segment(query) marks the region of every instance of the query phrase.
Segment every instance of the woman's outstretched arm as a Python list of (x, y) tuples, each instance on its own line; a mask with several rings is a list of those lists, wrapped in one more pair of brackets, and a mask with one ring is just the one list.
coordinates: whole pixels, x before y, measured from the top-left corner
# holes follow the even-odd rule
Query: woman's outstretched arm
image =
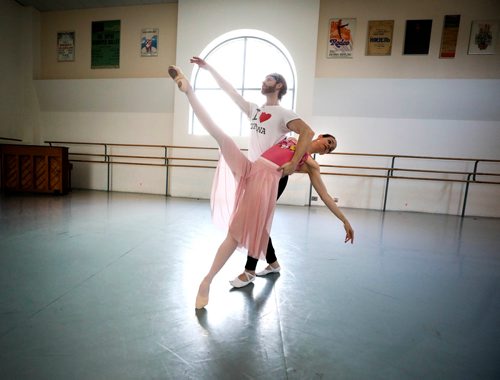
[(336, 204), (333, 198), (329, 194), (325, 185), (321, 177), (319, 164), (311, 157), (309, 157), (304, 165), (307, 172), (310, 178), (312, 184), (314, 188), (322, 200), (329, 209), (337, 218), (343, 222), (346, 233), (345, 242), (351, 242), (351, 245), (354, 241), (354, 231), (351, 226), (348, 220)]

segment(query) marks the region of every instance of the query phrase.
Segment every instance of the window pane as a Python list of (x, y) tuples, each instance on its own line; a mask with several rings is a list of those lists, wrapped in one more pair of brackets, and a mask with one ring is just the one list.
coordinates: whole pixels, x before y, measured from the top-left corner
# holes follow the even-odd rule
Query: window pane
[[(205, 59), (209, 64), (216, 68), (218, 72), (236, 88), (242, 88), (244, 49), (244, 39), (234, 39), (223, 43), (210, 53)], [(218, 86), (207, 70), (200, 69), (196, 81), (196, 88), (218, 88)]]
[(294, 94), (292, 90), (291, 92), (289, 88), (287, 92), (284, 96), (283, 96), (280, 102), (281, 106), (287, 109), (293, 110), (293, 106)]
[(199, 89), (200, 88), (205, 89), (212, 88), (218, 88), (218, 86), (215, 81), (207, 70), (202, 69), (198, 68), (198, 69), (195, 73), (194, 82), (194, 86), (195, 90)]
[[(283, 75), (287, 81), (288, 91), (281, 103), (283, 107), (293, 109), (295, 80), (291, 66), (284, 54), (278, 47), (266, 40), (251, 36), (241, 36), (243, 37), (232, 38), (220, 44), (203, 57), (207, 62), (215, 67), (220, 73), (245, 99), (258, 105), (262, 105), (266, 99), (260, 92), (261, 86), (265, 76), (273, 72), (277, 72)], [(230, 99), (218, 86), (213, 78), (205, 69), (195, 70), (193, 81), (195, 91), (200, 100), (216, 123), (228, 133), (233, 136), (249, 136), (249, 124), (248, 119)], [(192, 114), (190, 122), (192, 134), (208, 134)]]
[(250, 88), (260, 88), (263, 80), (264, 80), (266, 75), (276, 72), (284, 76), (288, 84), (292, 84), (294, 79), (290, 65), (283, 54), (273, 45), (266, 41), (255, 38), (248, 38), (247, 42), (245, 74), (245, 87)]
[(254, 103), (260, 106), (264, 104), (266, 100), (265, 96), (261, 94), (261, 90), (257, 90), (245, 90), (244, 94), (244, 98), (250, 102)]

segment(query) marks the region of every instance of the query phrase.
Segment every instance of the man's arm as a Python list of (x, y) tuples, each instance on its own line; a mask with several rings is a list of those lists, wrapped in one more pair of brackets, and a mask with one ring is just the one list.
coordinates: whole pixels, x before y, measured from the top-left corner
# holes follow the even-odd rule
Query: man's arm
[(197, 57), (190, 58), (190, 62), (196, 64), (201, 68), (205, 69), (210, 72), (213, 77), (221, 89), (228, 94), (228, 95), (247, 116), (250, 117), (250, 103), (243, 98), (230, 83), (219, 74), (214, 68), (201, 58)]
[(298, 134), (299, 136), (295, 152), (292, 160), (285, 164), (281, 166), (278, 170), (282, 170), (284, 176), (292, 174), (295, 170), (302, 157), (307, 153), (311, 142), (314, 135), (314, 131), (301, 119), (297, 119), (290, 121), (287, 125), (288, 129)]

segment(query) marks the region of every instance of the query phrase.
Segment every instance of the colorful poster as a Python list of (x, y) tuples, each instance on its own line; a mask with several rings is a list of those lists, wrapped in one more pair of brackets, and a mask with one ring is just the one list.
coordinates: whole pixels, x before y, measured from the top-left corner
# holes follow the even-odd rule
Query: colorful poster
[(439, 58), (453, 58), (455, 57), (457, 41), (459, 29), (460, 19), (460, 15), (446, 15), (444, 19), (444, 23), (441, 42)]
[(394, 24), (394, 20), (379, 20), (375, 21), (368, 21), (368, 37), (366, 55), (371, 56), (386, 56), (391, 55), (392, 44)]
[(498, 36), (499, 22), (498, 20), (484, 20), (479, 21), (474, 21), (472, 22), (468, 54), (495, 54), (495, 47), (497, 43)]
[(327, 58), (352, 58), (354, 33), (356, 24), (356, 19), (352, 18), (347, 19), (330, 19), (329, 24), (329, 37)]
[(148, 29), (143, 29), (141, 39), (141, 56), (146, 57), (154, 56), (158, 56), (158, 40), (159, 28), (150, 28)]
[(57, 32), (57, 62), (67, 62), (75, 60), (75, 32)]
[(406, 20), (406, 28), (404, 46), (404, 55), (425, 55), (429, 53), (430, 38), (431, 36), (432, 21), (430, 18), (425, 20)]
[(102, 21), (92, 22), (91, 51), (91, 69), (104, 68), (119, 68), (120, 52), (120, 20), (114, 20), (110, 21)]

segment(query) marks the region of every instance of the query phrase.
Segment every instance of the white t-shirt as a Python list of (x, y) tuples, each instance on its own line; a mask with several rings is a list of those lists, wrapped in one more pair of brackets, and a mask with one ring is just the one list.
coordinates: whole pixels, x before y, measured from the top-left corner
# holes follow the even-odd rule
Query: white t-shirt
[(254, 103), (250, 103), (250, 112), (249, 116), (250, 126), (250, 136), (248, 157), (252, 162), (258, 159), (262, 153), (281, 140), (287, 133), (291, 132), (287, 127), (288, 122), (299, 119), (298, 115), (292, 111), (284, 108), (278, 105), (274, 106), (258, 106)]

